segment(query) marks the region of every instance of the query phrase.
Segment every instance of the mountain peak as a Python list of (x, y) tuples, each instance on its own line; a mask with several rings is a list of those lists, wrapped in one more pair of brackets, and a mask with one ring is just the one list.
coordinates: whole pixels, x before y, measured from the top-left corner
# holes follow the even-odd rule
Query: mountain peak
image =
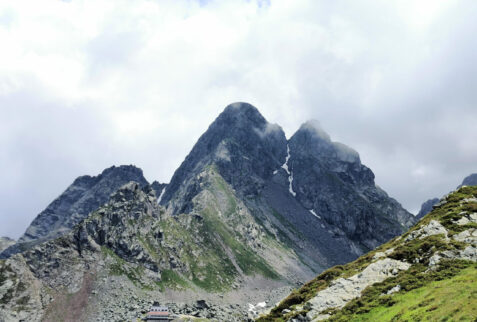
[(100, 175), (103, 176), (113, 175), (120, 174), (130, 174), (135, 175), (139, 177), (143, 177), (143, 170), (139, 168), (134, 165), (124, 165), (116, 166), (114, 165), (110, 167), (105, 169), (104, 169)]
[[(244, 190), (256, 191), (266, 178), (270, 177), (275, 169), (284, 163), (286, 155), (286, 137), (280, 126), (268, 122), (252, 104), (240, 102), (228, 105), (200, 138), (182, 164), (174, 174), (161, 200), (161, 205), (169, 202), (182, 186), (186, 186), (188, 181), (194, 178), (207, 166), (215, 164), (222, 176), (238, 190)], [(174, 213), (181, 211), (183, 204), (187, 204), (195, 190), (188, 192), (179, 192), (181, 201), (174, 202)]]
[(131, 181), (137, 182), (141, 186), (145, 186), (149, 184), (144, 177), (141, 169), (133, 165), (123, 165), (119, 166), (113, 166), (103, 170), (101, 174), (94, 176), (87, 175), (79, 177), (58, 197), (43, 211), (36, 217), (26, 231), (24, 235), (20, 238), (19, 243), (45, 239), (51, 239), (63, 234), (68, 231), (75, 225), (83, 219), (91, 212), (106, 202), (111, 194), (123, 185)]
[(246, 102), (235, 102), (226, 106), (226, 107), (223, 112), (230, 113), (241, 113), (252, 112), (260, 114), (257, 108), (251, 104)]
[(224, 125), (228, 128), (235, 127), (255, 127), (261, 129), (268, 123), (256, 107), (248, 103), (242, 102), (237, 102), (235, 103), (229, 104), (211, 125), (209, 129), (213, 127), (219, 127)]
[(298, 132), (303, 131), (309, 132), (311, 134), (325, 141), (330, 142), (331, 142), (331, 140), (329, 134), (325, 132), (320, 123), (318, 120), (312, 119), (313, 120), (309, 120), (301, 125), (298, 131)]
[(328, 158), (333, 157), (340, 161), (352, 163), (360, 163), (359, 153), (347, 145), (337, 142), (333, 142), (330, 137), (321, 126), (320, 122), (316, 120), (309, 120), (301, 125), (298, 131), (294, 134), (290, 140), (291, 142), (298, 141), (309, 150), (313, 151), (316, 156), (325, 156)]

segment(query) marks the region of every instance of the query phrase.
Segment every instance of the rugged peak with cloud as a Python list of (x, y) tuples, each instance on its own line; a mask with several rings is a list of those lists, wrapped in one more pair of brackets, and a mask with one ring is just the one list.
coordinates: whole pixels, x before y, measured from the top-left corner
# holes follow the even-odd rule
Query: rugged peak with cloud
[(190, 199), (196, 191), (190, 185), (191, 180), (207, 166), (214, 164), (223, 177), (236, 189), (246, 195), (257, 194), (266, 180), (270, 178), (274, 170), (284, 163), (286, 155), (286, 138), (284, 132), (279, 126), (268, 123), (255, 107), (247, 103), (235, 103), (228, 105), (225, 109), (209, 127), (207, 131), (201, 136), (181, 165), (174, 174), (161, 202), (164, 205), (170, 202), (169, 206), (173, 213), (184, 211), (187, 203), (186, 199)]
[(365, 248), (371, 249), (410, 227), (414, 222), (413, 216), (402, 208), (400, 204), (375, 185), (373, 172), (361, 163), (358, 153), (346, 145), (332, 141), (316, 122), (308, 122), (301, 126), (299, 130), (290, 138), (289, 145), (290, 157), (288, 166), (293, 176), (293, 188), (296, 193), (296, 199), (307, 209), (312, 210), (328, 223), (338, 227), (352, 240), (356, 241)]

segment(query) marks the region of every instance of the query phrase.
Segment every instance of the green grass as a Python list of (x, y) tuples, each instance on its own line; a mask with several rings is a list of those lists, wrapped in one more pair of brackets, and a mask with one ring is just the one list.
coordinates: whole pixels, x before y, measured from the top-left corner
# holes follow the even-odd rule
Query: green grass
[(251, 275), (258, 273), (269, 278), (277, 279), (278, 276), (271, 267), (266, 264), (264, 260), (252, 252), (253, 251), (242, 242), (237, 240), (237, 236), (234, 236), (234, 232), (227, 228), (219, 219), (214, 211), (209, 209), (204, 215), (204, 224), (205, 228), (209, 233), (216, 234), (222, 239), (224, 243), (230, 250), (234, 256), (238, 265), (246, 275)]
[[(338, 311), (332, 316), (331, 321), (339, 321), (360, 320), (370, 312), (374, 310), (386, 310), (398, 304), (398, 295), (407, 293), (422, 288), (428, 288), (433, 282), (449, 280), (460, 274), (464, 270), (474, 270), (473, 279), (477, 278), (476, 272), (477, 264), (468, 261), (454, 260), (451, 261), (447, 260), (440, 263), (437, 270), (433, 271), (428, 271), (427, 265), (417, 264), (412, 266), (409, 270), (401, 272), (399, 275), (387, 279), (380, 283), (377, 283), (365, 289), (360, 297), (351, 301), (342, 309)], [(383, 295), (396, 285), (401, 285), (401, 292), (391, 296)]]
[[(209, 207), (205, 216), (205, 224), (210, 232), (214, 232), (220, 236), (233, 253), (238, 265), (246, 275), (252, 275), (257, 273), (269, 278), (275, 279), (279, 278), (278, 274), (260, 257), (255, 254), (250, 248), (246, 246), (246, 242), (240, 234), (231, 230), (219, 219), (216, 210)], [(212, 192), (216, 194), (222, 194), (226, 196), (227, 204), (225, 216), (230, 218), (231, 227), (241, 223), (241, 219), (237, 212), (237, 198), (222, 177), (214, 172), (213, 175), (213, 184), (211, 188)]]
[(151, 290), (151, 286), (146, 284), (142, 281), (141, 277), (144, 273), (144, 267), (139, 266), (135, 267), (128, 263), (117, 255), (112, 250), (105, 246), (102, 246), (101, 249), (103, 256), (107, 257), (111, 257), (112, 261), (109, 265), (109, 273), (112, 275), (121, 276), (121, 275), (125, 276), (135, 285), (140, 287), (144, 289)]
[(400, 292), (390, 296), (382, 296), (380, 300), (382, 304), (369, 309), (369, 311), (361, 314), (340, 314), (330, 319), (333, 321), (474, 321), (477, 317), (477, 268), (475, 264), (464, 269), (460, 270), (452, 277), (440, 280), (433, 281), (407, 292)]
[(189, 282), (182, 277), (176, 272), (172, 270), (163, 270), (161, 273), (161, 280), (160, 282), (156, 282), (162, 291), (167, 287), (168, 288), (175, 289), (188, 288), (190, 287)]
[(458, 225), (454, 222), (462, 217), (461, 212), (472, 213), (477, 211), (477, 204), (475, 203), (463, 202), (464, 199), (477, 198), (477, 186), (469, 186), (467, 187), (463, 187), (449, 195), (446, 199), (446, 203), (434, 209), (428, 214), (425, 216), (413, 227), (405, 234), (404, 233), (403, 238), (407, 237), (412, 232), (427, 224), (432, 220), (438, 220), (448, 231), (450, 236), (471, 228), (477, 228), (477, 224), (473, 223), (470, 223), (466, 225)]

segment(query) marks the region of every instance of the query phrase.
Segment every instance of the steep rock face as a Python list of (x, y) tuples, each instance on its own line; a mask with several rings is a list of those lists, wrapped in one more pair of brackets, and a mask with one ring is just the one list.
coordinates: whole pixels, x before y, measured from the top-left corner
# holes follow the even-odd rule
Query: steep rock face
[(421, 205), (421, 208), (419, 212), (416, 216), (416, 219), (420, 220), (422, 218), (427, 214), (432, 211), (434, 205), (436, 205), (439, 201), (439, 199), (438, 198), (434, 198), (428, 200)]
[(369, 250), (403, 232), (415, 222), (413, 216), (405, 210), (374, 183), (374, 175), (370, 169), (361, 164), (358, 153), (345, 145), (331, 141), (329, 136), (322, 130), (316, 122), (309, 122), (302, 125), (300, 129), (292, 136), (289, 142), (290, 157), (287, 165), (291, 182), (290, 189), (303, 206), (323, 218), (330, 224), (340, 228), (350, 239), (359, 243)]
[(67, 232), (75, 225), (85, 218), (89, 213), (108, 201), (110, 195), (126, 183), (130, 181), (138, 182), (142, 186), (149, 184), (143, 176), (142, 170), (134, 166), (127, 166), (123, 165), (118, 167), (113, 166), (103, 171), (100, 175), (92, 177), (87, 175), (79, 177), (57, 198), (43, 211), (34, 219), (24, 234), (15, 245), (7, 249), (2, 253), (2, 257), (7, 257), (13, 254), (28, 248), (39, 242), (55, 238)]
[(193, 200), (203, 190), (199, 174), (212, 166), (226, 182), (231, 185), (252, 215), (264, 228), (266, 233), (292, 248), (307, 265), (318, 271), (330, 266), (352, 260), (363, 253), (401, 233), (414, 222), (413, 217), (383, 191), (374, 185), (374, 174), (360, 163), (358, 153), (343, 145), (331, 142), (327, 134), (307, 123), (288, 141), (279, 125), (269, 124), (254, 106), (246, 103), (236, 103), (228, 106), (201, 137), (174, 175), (160, 202), (167, 208), (170, 215), (195, 212)]
[(403, 235), (384, 244), (353, 262), (331, 268), (319, 275), (279, 303), (270, 313), (259, 318), (259, 322), (272, 321), (361, 321), (406, 320), (433, 321), (446, 317), (455, 320), (473, 320), (477, 313), (475, 301), (477, 270), (477, 187), (466, 186), (448, 195), (424, 218)]
[(0, 252), (1, 252), (5, 249), (15, 244), (16, 243), (15, 240), (12, 239), (8, 237), (0, 237)]
[(254, 196), (258, 194), (267, 179), (271, 177), (273, 171), (284, 162), (286, 154), (286, 140), (283, 130), (277, 125), (268, 123), (254, 106), (246, 103), (235, 103), (226, 107), (225, 109), (200, 138), (179, 168), (174, 174), (160, 203), (164, 205), (170, 202), (169, 206), (174, 214), (182, 212), (188, 212), (191, 198), (201, 189), (194, 184), (194, 178), (206, 167), (212, 164), (216, 165), (222, 177), (244, 196)]
[(42, 212), (35, 218), (24, 234), (19, 240), (19, 242), (25, 242), (37, 239), (50, 239), (55, 237), (70, 229), (76, 224), (86, 217), (89, 213), (108, 201), (110, 195), (126, 183), (130, 181), (138, 182), (142, 186), (149, 184), (144, 177), (141, 169), (134, 166), (122, 166), (116, 167), (114, 166), (104, 170), (100, 175), (94, 177), (88, 176), (83, 176), (78, 178), (56, 199)]

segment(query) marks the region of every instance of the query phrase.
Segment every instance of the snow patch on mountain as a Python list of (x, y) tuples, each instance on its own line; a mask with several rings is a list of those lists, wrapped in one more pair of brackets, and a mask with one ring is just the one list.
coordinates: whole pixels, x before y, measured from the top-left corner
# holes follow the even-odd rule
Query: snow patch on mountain
[(161, 192), (158, 198), (157, 202), (159, 205), (161, 201), (166, 190), (166, 187), (164, 187)]
[(293, 175), (292, 171), (290, 171), (288, 166), (288, 162), (290, 158), (290, 151), (288, 143), (287, 146), (287, 156), (285, 162), (282, 166), (282, 168), (286, 171), (288, 175), (289, 185), (289, 191), (295, 198), (296, 196), (296, 194), (293, 189)]
[(315, 213), (316, 212), (312, 209), (308, 210), (310, 211), (310, 213), (319, 219), (321, 219), (321, 217)]

